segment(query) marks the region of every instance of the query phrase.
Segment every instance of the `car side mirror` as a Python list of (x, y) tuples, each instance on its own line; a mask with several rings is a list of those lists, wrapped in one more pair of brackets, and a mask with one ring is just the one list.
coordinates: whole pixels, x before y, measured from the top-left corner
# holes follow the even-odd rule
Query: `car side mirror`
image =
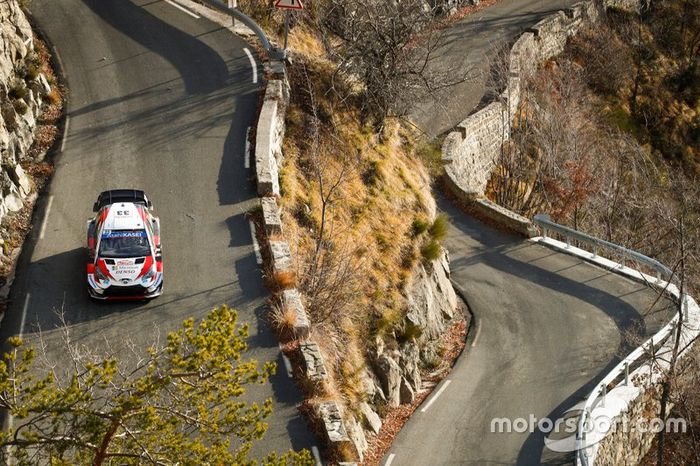
[(99, 206), (97, 202), (96, 201), (93, 205), (93, 212), (97, 212), (99, 210)]

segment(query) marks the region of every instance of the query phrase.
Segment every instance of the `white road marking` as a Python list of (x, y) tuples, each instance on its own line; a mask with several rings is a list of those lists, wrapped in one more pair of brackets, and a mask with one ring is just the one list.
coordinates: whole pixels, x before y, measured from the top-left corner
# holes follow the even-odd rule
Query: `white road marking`
[(396, 456), (397, 455), (393, 454), (394, 453), (390, 454), (385, 463), (384, 466), (390, 466), (394, 460)]
[(169, 0), (164, 0), (165, 2), (174, 7), (193, 17), (200, 20), (200, 16), (196, 14), (188, 9), (180, 5), (173, 1)]
[(317, 466), (323, 466), (323, 464), (321, 460), (319, 450), (317, 446), (312, 446), (311, 449)]
[(258, 265), (262, 264), (262, 258), (259, 244), (256, 237), (256, 230), (254, 222), (250, 219), (249, 221), (254, 251), (256, 257), (256, 261)]
[(291, 363), (289, 359), (285, 354), (282, 348), (282, 344), (279, 344), (280, 349), (285, 367), (288, 377), (293, 377), (293, 375)]
[(247, 169), (251, 168), (250, 167), (250, 150), (251, 148), (249, 140), (251, 127), (248, 127), (246, 133), (245, 148), (245, 152), (244, 167)]
[(52, 205), (54, 195), (50, 195), (49, 198), (40, 230), (39, 239), (43, 239), (45, 234), (45, 231), (47, 226), (49, 215)]
[(52, 50), (58, 64), (65, 76), (65, 67), (63, 66), (63, 62), (59, 53), (56, 47), (52, 45)]
[(63, 153), (64, 151), (65, 146), (69, 127), (70, 118), (67, 114), (65, 120), (62, 137), (61, 141), (60, 152)]
[(480, 335), (482, 325), (480, 320), (477, 324), (477, 328), (474, 340), (472, 343), (471, 347), (475, 347), (477, 343), (478, 339)]
[(432, 396), (432, 397), (425, 406), (421, 409), (421, 413), (425, 413), (430, 407), (440, 396), (449, 385), (452, 382), (449, 379), (444, 382), (442, 386), (435, 395)]
[(26, 320), (31, 294), (27, 293), (25, 297), (22, 314), (19, 332), (19, 338), (23, 337)]
[(244, 50), (248, 57), (250, 61), (252, 69), (253, 75), (253, 82), (255, 85), (258, 81), (258, 77), (257, 66), (254, 58), (251, 52), (248, 48), (244, 48), (243, 50)]

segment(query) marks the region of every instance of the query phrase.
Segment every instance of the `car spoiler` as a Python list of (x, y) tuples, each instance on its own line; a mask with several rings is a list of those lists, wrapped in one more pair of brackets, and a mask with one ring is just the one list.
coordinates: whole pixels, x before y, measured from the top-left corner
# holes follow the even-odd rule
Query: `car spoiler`
[(95, 212), (99, 211), (102, 207), (116, 203), (124, 202), (140, 204), (150, 208), (152, 205), (142, 190), (126, 189), (117, 189), (102, 192), (93, 206), (93, 211)]

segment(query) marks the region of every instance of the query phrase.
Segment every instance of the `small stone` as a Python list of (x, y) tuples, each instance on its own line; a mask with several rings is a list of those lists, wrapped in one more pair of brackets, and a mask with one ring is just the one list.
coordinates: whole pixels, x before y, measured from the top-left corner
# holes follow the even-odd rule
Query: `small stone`
[(318, 416), (322, 421), (323, 425), (328, 441), (332, 443), (343, 442), (349, 442), (350, 440), (340, 413), (340, 409), (335, 401), (320, 402), (316, 407), (316, 409)]
[(283, 291), (282, 298), (284, 308), (295, 315), (293, 327), (294, 334), (298, 337), (303, 338), (307, 338), (310, 330), (310, 326), (306, 311), (302, 302), (300, 293), (295, 289), (292, 289)]
[(268, 235), (279, 234), (282, 232), (282, 224), (280, 212), (276, 199), (272, 197), (263, 197), (261, 200), (261, 204), (265, 229)]
[(291, 250), (290, 252), (289, 244), (285, 241), (270, 241), (269, 244), (273, 264), (272, 265), (275, 272), (291, 271), (292, 267)]
[(314, 381), (321, 381), (327, 377), (327, 373), (321, 352), (317, 343), (312, 341), (308, 341), (299, 345), (299, 349), (303, 357), (305, 368), (305, 374), (308, 379)]

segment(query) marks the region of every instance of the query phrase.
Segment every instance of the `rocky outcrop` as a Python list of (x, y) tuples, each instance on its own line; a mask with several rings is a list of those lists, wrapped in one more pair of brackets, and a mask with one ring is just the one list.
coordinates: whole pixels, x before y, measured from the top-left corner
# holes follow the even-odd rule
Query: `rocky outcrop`
[(24, 201), (32, 190), (32, 183), (19, 164), (28, 159), (28, 152), (34, 141), (35, 130), (42, 105), (42, 100), (51, 89), (44, 76), (38, 72), (37, 56), (34, 50), (32, 30), (24, 14), (15, 0), (0, 2), (0, 196), (0, 221), (7, 213), (20, 210), (24, 206)]
[[(428, 264), (419, 263), (413, 271), (411, 281), (406, 290), (408, 310), (396, 336), (397, 349), (387, 350), (383, 344), (378, 345), (374, 367), (375, 379), (371, 373), (365, 376), (366, 384), (371, 386), (368, 390), (369, 399), (378, 402), (385, 402), (392, 407), (413, 402), (422, 385), (421, 368), (434, 364), (438, 358), (437, 353), (437, 346), (440, 339), (454, 319), (458, 304), (458, 299), (450, 281), (449, 261), (447, 253), (444, 249), (440, 258)], [(374, 380), (379, 381), (372, 386)]]
[(380, 354), (377, 359), (376, 364), (376, 372), (381, 384), (381, 389), (390, 407), (397, 407), (400, 403), (401, 368), (396, 361), (396, 356), (393, 357), (388, 354)]

